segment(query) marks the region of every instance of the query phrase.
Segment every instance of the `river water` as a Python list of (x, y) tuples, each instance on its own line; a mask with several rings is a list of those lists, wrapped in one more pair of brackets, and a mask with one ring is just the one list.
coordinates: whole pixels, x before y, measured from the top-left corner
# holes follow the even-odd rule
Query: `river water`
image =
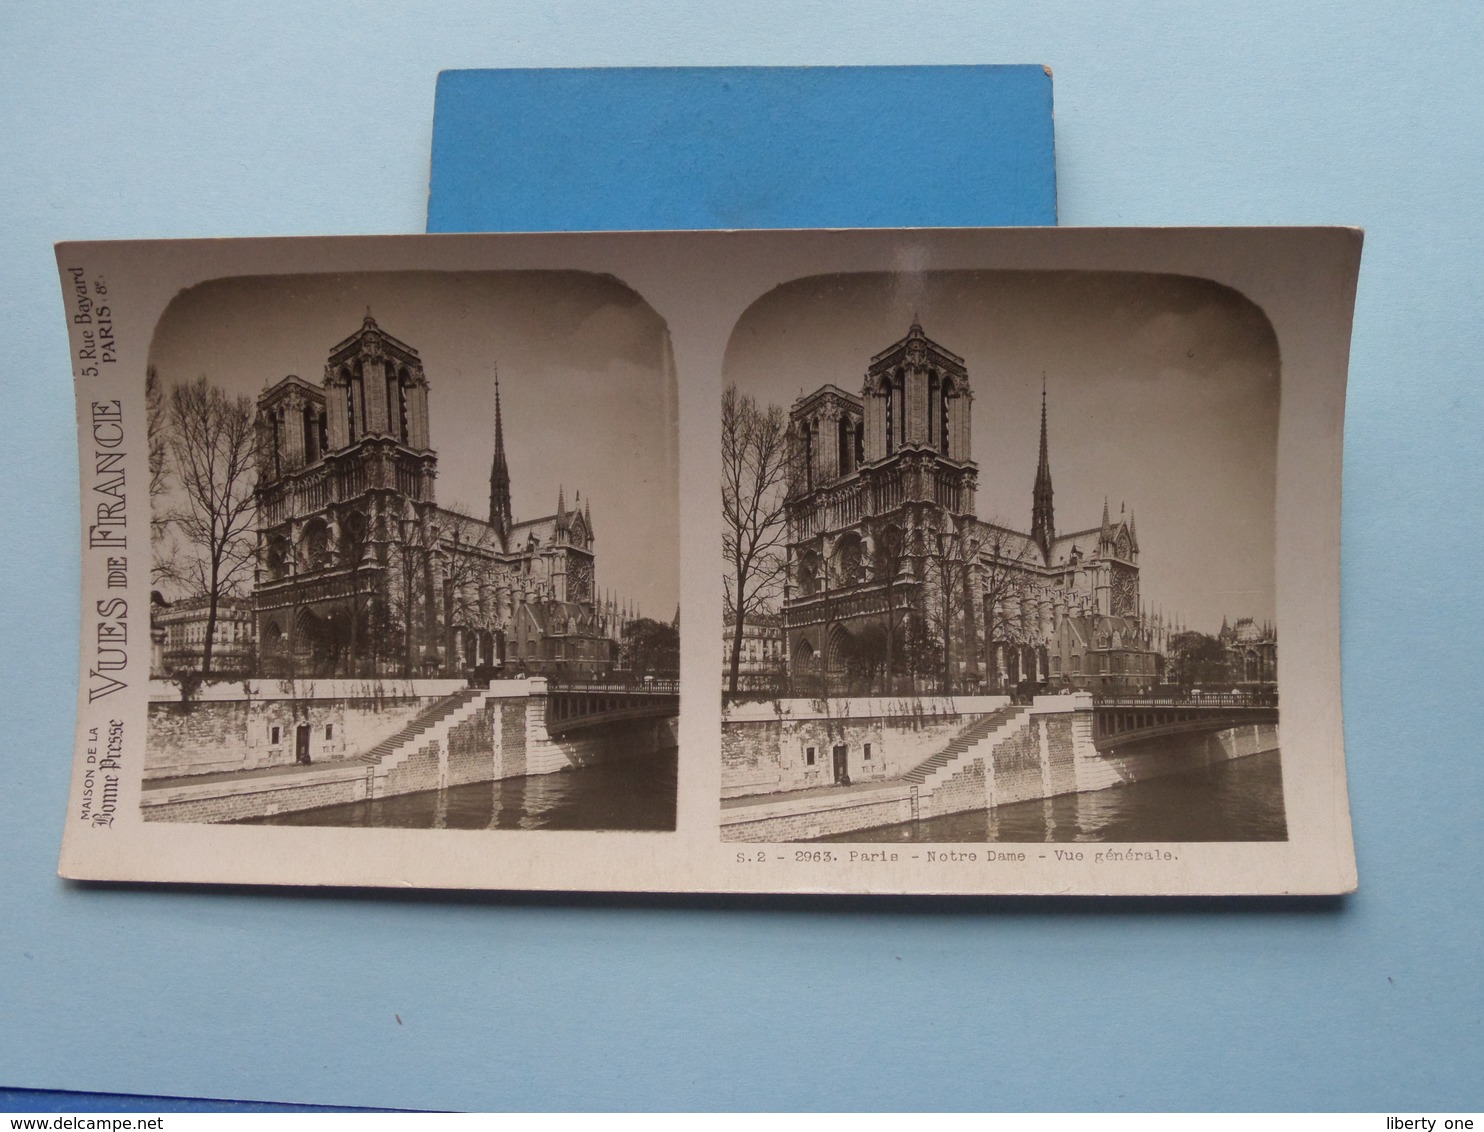
[(401, 828), (559, 830), (673, 831), (676, 822), (677, 748), (657, 753), (612, 760), (553, 773), (456, 786), (447, 789), (392, 796), (251, 820), (251, 824)]
[(820, 840), (843, 842), (914, 841), (935, 842), (1178, 842), (1287, 840), (1280, 753), (1275, 750), (1188, 772), (1086, 793), (1065, 795), (832, 836)]

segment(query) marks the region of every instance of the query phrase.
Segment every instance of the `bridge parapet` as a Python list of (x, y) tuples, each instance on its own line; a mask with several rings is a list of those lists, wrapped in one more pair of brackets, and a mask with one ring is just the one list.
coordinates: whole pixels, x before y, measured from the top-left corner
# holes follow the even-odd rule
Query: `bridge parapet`
[(1062, 694), (1049, 694), (1037, 695), (1032, 699), (1032, 714), (1060, 714), (1078, 711), (1091, 711), (1094, 705), (1093, 694), (1085, 692), (1070, 692)]
[(658, 718), (678, 713), (679, 703), (678, 681), (653, 679), (642, 682), (566, 682), (548, 681), (545, 691), (546, 707), (544, 718), (547, 732), (554, 735), (620, 721)]
[(1093, 693), (1094, 702), (1100, 707), (1207, 707), (1211, 708), (1234, 707), (1278, 707), (1278, 694), (1275, 687), (1245, 691), (1207, 692), (1196, 689), (1183, 693), (1144, 695), (1116, 693)]
[(1277, 693), (1222, 693), (1198, 697), (1148, 696), (1144, 697), (1114, 696), (1098, 697), (1094, 704), (1094, 743), (1099, 750), (1107, 750), (1140, 740), (1165, 735), (1214, 732), (1245, 725), (1278, 722)]

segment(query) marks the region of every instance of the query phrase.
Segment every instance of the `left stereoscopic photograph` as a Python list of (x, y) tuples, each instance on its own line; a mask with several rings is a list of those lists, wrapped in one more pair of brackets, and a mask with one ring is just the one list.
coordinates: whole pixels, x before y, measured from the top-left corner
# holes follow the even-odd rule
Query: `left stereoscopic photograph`
[[(676, 818), (679, 633), (679, 568), (674, 379), (666, 323), (636, 294), (614, 278), (574, 271), (405, 272), (233, 276), (206, 280), (176, 293), (153, 329), (144, 371), (116, 378), (143, 382), (148, 484), (148, 565), (131, 530), (129, 573), (149, 572), (147, 721), (137, 806), (145, 821), (469, 829), (673, 830)], [(99, 659), (92, 692), (116, 678)]]

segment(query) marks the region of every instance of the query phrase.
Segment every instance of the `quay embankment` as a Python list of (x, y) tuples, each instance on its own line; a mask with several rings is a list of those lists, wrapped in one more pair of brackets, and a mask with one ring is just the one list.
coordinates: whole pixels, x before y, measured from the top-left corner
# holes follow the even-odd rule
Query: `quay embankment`
[(1257, 722), (1195, 734), (1184, 744), (1098, 746), (1093, 696), (1082, 694), (1037, 697), (1031, 705), (1011, 705), (1007, 699), (991, 697), (938, 698), (904, 703), (877, 701), (780, 701), (729, 708), (724, 717), (721, 827), (724, 840), (768, 842), (809, 840), (1065, 794), (1090, 792), (1190, 770), (1279, 748), (1276, 722)]
[[(547, 730), (548, 695), (545, 679), (493, 681), (488, 689), (469, 688), (461, 681), (433, 680), (253, 681), (205, 688), (184, 703), (173, 684), (151, 686), (146, 768), (140, 804), (146, 821), (227, 822), (515, 777), (548, 774), (604, 759), (608, 738), (599, 731), (552, 736)], [(624, 728), (627, 750), (637, 750), (635, 736), (657, 749), (675, 745), (674, 717), (629, 722)]]

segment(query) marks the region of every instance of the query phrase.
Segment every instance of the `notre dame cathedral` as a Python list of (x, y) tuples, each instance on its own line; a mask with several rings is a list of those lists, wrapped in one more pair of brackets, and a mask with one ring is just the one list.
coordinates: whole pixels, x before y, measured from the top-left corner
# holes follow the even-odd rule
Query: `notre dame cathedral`
[(291, 374), (264, 390), (257, 400), (257, 563), (254, 602), (260, 669), (265, 675), (332, 676), (385, 675), (454, 677), (550, 673), (593, 676), (611, 669), (627, 615), (614, 600), (599, 600), (595, 585), (595, 543), (590, 505), (568, 507), (560, 489), (554, 514), (525, 521), (514, 520), (497, 382), (488, 518), (441, 508), (434, 499), (438, 455), (431, 445), (428, 405), (429, 383), (417, 350), (383, 331), (368, 311), (359, 329), (330, 350), (320, 386)]
[(1110, 517), (1106, 503), (1099, 523), (1069, 531), (1058, 530), (1055, 518), (1043, 388), (1039, 464), (1033, 481), (1029, 532), (979, 520), (974, 510), (978, 468), (973, 458), (971, 410), (973, 394), (964, 360), (927, 337), (915, 320), (907, 335), (870, 359), (860, 396), (827, 384), (791, 406), (784, 629), (792, 674), (809, 687), (817, 678), (836, 691), (900, 689), (902, 672), (939, 681), (955, 691), (1001, 691), (1024, 684), (1085, 688), (1150, 685), (1160, 679), (1165, 628), (1141, 608), (1138, 543), (1133, 513)]

